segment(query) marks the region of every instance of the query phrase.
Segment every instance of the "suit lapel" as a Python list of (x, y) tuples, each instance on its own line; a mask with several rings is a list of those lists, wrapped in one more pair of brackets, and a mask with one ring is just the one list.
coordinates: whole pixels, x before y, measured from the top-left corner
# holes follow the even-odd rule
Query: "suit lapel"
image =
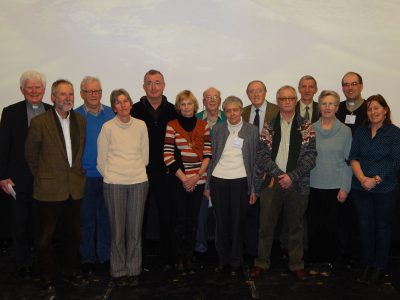
[(15, 118), (15, 119), (11, 121), (18, 127), (16, 128), (20, 128), (22, 134), (21, 137), (26, 138), (28, 130), (28, 118), (27, 114), (26, 101), (24, 100), (19, 103), (19, 104), (16, 108), (12, 113), (13, 118)]
[(48, 112), (47, 116), (47, 120), (45, 125), (47, 128), (51, 136), (51, 138), (55, 143), (57, 147), (62, 153), (68, 164), (68, 158), (67, 156), (65, 142), (60, 122), (56, 113), (54, 109), (53, 109)]
[(73, 164), (77, 155), (79, 149), (79, 145), (80, 141), (79, 136), (80, 131), (78, 125), (75, 113), (72, 110), (70, 113), (70, 133), (71, 137), (72, 157), (72, 164)]
[(251, 110), (251, 105), (246, 107), (243, 110), (242, 117), (244, 121), (249, 122)]
[(317, 102), (313, 102), (313, 110), (312, 119), (312, 123), (315, 123), (319, 118), (320, 114), (319, 110), (319, 106)]
[(295, 113), (299, 115), (300, 115), (300, 101), (301, 100), (297, 101), (295, 109)]

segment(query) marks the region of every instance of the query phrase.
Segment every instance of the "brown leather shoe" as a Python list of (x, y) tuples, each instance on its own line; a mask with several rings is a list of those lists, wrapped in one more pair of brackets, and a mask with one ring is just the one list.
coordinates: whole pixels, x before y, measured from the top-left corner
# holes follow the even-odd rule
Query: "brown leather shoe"
[(306, 279), (306, 273), (304, 269), (299, 269), (292, 271), (293, 276), (298, 280), (302, 281)]
[(260, 268), (262, 267), (255, 266), (251, 269), (250, 276), (250, 277), (255, 278), (259, 278), (261, 274), (262, 272), (263, 274), (264, 269)]

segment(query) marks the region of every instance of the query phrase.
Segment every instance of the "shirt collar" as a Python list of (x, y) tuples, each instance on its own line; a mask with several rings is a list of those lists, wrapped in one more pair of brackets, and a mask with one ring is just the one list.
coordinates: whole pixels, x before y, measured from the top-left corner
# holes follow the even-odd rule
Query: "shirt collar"
[[(267, 107), (267, 100), (265, 100), (263, 104), (258, 108), (259, 110), (259, 112), (265, 112)], [(255, 112), (255, 111), (257, 108), (253, 105), (251, 105), (251, 112)]]
[(36, 105), (32, 105), (31, 103), (26, 100), (24, 101), (26, 101), (26, 105), (28, 109), (33, 110), (43, 107), (43, 103), (41, 101), (40, 103)]
[(311, 111), (313, 108), (313, 102), (311, 102), (311, 103), (307, 105), (302, 102), (300, 99), (299, 102), (300, 108), (302, 111), (305, 110), (305, 107), (308, 106)]
[(61, 117), (56, 109), (54, 109), (56, 113), (57, 116), (61, 122), (68, 120), (69, 122), (70, 118), (71, 112), (68, 112), (67, 117), (65, 119)]
[(100, 108), (98, 112), (99, 113), (94, 113), (89, 110), (85, 104), (83, 104), (83, 108), (86, 114), (89, 113), (95, 116), (97, 116), (99, 114), (103, 111), (104, 111), (104, 108), (102, 104), (100, 104)]
[[(207, 115), (207, 110), (204, 110), (203, 113), (202, 120), (207, 120), (208, 114)], [(217, 118), (221, 120), (222, 120), (222, 113), (219, 109), (218, 112), (218, 116)]]

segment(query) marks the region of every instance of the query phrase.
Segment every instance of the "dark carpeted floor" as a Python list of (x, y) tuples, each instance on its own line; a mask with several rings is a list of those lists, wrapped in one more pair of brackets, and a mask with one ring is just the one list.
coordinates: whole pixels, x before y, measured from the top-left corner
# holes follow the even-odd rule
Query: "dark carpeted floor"
[[(143, 271), (140, 280), (140, 285), (134, 288), (124, 287), (115, 287), (107, 274), (104, 270), (100, 270), (94, 275), (90, 277), (90, 285), (80, 288), (72, 287), (60, 280), (56, 281), (57, 293), (57, 299), (113, 299), (117, 300), (132, 299), (142, 300), (147, 299), (196, 299), (226, 299), (230, 300), (251, 299), (309, 299), (313, 300), (322, 299), (400, 299), (400, 251), (392, 251), (389, 270), (390, 276), (386, 278), (384, 283), (378, 285), (368, 286), (354, 282), (358, 269), (349, 269), (344, 266), (337, 266), (332, 276), (328, 278), (324, 278), (317, 276), (309, 277), (304, 281), (300, 282), (295, 280), (288, 271), (286, 266), (287, 261), (280, 258), (278, 251), (273, 251), (273, 267), (256, 281), (251, 280), (247, 277), (251, 260), (243, 266), (243, 274), (237, 277), (232, 277), (227, 273), (215, 273), (216, 259), (215, 249), (210, 249), (206, 255), (198, 259), (196, 273), (187, 275), (179, 274), (173, 270), (163, 272), (160, 259), (157, 254), (155, 242), (147, 242), (144, 251)], [(38, 278), (23, 280), (19, 279), (14, 269), (12, 254), (12, 250), (7, 242), (2, 242), (0, 257), (0, 299), (48, 299), (40, 293)]]

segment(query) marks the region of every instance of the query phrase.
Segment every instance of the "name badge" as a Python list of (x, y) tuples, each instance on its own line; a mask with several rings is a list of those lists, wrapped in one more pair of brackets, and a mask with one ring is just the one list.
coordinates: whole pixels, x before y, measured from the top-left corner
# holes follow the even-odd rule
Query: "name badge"
[(232, 146), (233, 148), (242, 149), (243, 143), (243, 139), (239, 137), (235, 137), (232, 142)]
[(345, 124), (355, 124), (356, 119), (356, 115), (346, 115), (345, 122)]

